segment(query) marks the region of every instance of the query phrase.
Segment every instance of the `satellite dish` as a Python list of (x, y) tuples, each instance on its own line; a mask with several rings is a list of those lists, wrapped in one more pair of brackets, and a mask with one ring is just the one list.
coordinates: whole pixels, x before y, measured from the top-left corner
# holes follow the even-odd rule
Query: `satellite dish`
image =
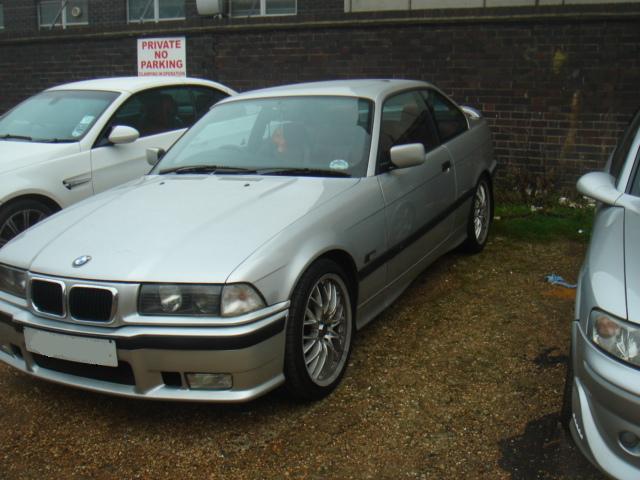
[(197, 0), (196, 2), (197, 10), (200, 15), (218, 15), (222, 13), (222, 0)]
[(74, 6), (73, 8), (72, 6), (70, 13), (72, 17), (77, 18), (81, 16), (82, 14), (82, 8), (79, 6)]

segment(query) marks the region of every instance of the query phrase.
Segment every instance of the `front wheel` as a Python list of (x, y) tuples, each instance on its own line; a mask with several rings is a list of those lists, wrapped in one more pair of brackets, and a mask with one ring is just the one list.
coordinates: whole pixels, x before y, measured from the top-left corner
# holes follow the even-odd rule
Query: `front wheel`
[(478, 253), (484, 249), (487, 241), (493, 213), (493, 196), (491, 186), (486, 176), (481, 177), (476, 186), (467, 223), (467, 238), (461, 248), (470, 253)]
[(53, 210), (50, 207), (39, 201), (31, 199), (20, 199), (9, 203), (0, 210), (0, 248), (22, 232), (52, 214)]
[(305, 400), (315, 400), (325, 397), (337, 386), (343, 376), (351, 350), (353, 331), (352, 304), (345, 273), (341, 267), (331, 260), (321, 259), (313, 264), (302, 276), (294, 291), (291, 302), (290, 316), (287, 322), (284, 370), (287, 388), (295, 398)]

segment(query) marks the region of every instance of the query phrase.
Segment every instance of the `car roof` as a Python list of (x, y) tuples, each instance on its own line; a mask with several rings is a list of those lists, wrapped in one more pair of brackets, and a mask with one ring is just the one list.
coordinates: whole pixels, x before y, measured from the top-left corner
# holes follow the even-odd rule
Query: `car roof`
[(201, 85), (219, 89), (231, 95), (237, 93), (229, 88), (219, 83), (203, 79), (184, 77), (146, 76), (136, 77), (132, 76), (130, 77), (117, 77), (94, 79), (79, 81), (60, 85), (53, 87), (47, 90), (90, 90), (111, 91), (132, 93), (151, 88), (176, 85)]
[(430, 83), (422, 81), (397, 79), (360, 79), (358, 80), (340, 80), (294, 84), (255, 90), (239, 94), (233, 99), (265, 98), (283, 96), (303, 96), (312, 95), (345, 96), (367, 98), (375, 101), (397, 91), (417, 88), (434, 87)]

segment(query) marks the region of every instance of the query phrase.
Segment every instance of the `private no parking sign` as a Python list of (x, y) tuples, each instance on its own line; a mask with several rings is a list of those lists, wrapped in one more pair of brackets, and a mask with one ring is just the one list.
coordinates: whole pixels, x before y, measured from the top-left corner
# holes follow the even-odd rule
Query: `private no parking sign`
[(177, 77), (186, 76), (186, 42), (185, 37), (165, 37), (163, 38), (146, 38), (137, 40), (138, 76), (175, 76)]

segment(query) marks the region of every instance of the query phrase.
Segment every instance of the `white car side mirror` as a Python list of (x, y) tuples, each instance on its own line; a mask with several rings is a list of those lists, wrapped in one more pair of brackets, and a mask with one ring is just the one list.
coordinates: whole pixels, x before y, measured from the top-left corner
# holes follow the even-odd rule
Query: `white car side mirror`
[(396, 168), (407, 168), (423, 164), (425, 160), (425, 149), (423, 144), (419, 143), (413, 143), (411, 144), (399, 145), (395, 146), (390, 149), (390, 155), (391, 161)]
[(118, 125), (113, 127), (109, 136), (108, 139), (112, 144), (122, 144), (131, 143), (138, 139), (140, 135), (138, 131), (134, 128), (127, 126)]
[(148, 165), (154, 166), (161, 160), (165, 153), (166, 153), (164, 149), (160, 148), (146, 148), (146, 157)]

